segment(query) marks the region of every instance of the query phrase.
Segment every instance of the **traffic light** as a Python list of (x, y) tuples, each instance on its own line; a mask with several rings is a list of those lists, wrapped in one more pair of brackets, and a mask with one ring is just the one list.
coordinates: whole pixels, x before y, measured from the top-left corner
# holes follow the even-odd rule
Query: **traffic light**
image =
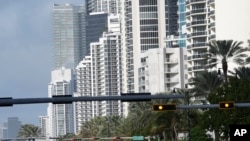
[(156, 104), (152, 106), (153, 111), (175, 111), (176, 109), (176, 104)]
[(228, 101), (226, 102), (219, 102), (219, 109), (231, 109), (235, 108), (235, 106), (234, 101)]

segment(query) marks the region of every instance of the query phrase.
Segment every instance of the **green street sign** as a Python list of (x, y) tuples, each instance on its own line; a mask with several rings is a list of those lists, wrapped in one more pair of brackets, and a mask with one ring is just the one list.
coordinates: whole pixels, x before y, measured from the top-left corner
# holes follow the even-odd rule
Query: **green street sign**
[(134, 136), (133, 135), (132, 140), (144, 140), (144, 136)]

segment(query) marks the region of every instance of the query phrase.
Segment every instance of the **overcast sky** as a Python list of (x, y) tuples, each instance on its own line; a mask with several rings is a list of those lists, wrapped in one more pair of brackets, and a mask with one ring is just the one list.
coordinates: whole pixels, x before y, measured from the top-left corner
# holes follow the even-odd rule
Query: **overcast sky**
[[(53, 7), (53, 3), (63, 4), (70, 3), (77, 5), (83, 4), (85, 0), (1, 0), (0, 3), (0, 97), (26, 98), (41, 97), (48, 97), (48, 84), (50, 81), (50, 73), (52, 69), (53, 58), (52, 33), (51, 24), (52, 26), (51, 12)], [(6, 121), (8, 117), (17, 116), (24, 124), (27, 123), (38, 124), (38, 116), (42, 115), (46, 115), (47, 104), (32, 104), (28, 105), (15, 105), (12, 107), (0, 107), (0, 127), (3, 121)]]

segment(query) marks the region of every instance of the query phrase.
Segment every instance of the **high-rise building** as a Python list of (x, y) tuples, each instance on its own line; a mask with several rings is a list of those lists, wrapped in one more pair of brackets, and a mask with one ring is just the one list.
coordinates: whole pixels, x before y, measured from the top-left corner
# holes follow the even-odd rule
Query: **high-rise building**
[(58, 5), (60, 4), (54, 4), (52, 15), (53, 25), (53, 35), (54, 41), (53, 39), (54, 53), (54, 69), (59, 69), (63, 67), (68, 68), (75, 68), (85, 55), (87, 55), (85, 43), (85, 7), (83, 6), (76, 6), (72, 4)]
[[(68, 133), (74, 133), (74, 121), (73, 104), (55, 104), (49, 103), (48, 109), (49, 125), (49, 137), (57, 137), (61, 135), (64, 135)], [(48, 87), (48, 91), (49, 97), (58, 96), (69, 95), (73, 95), (74, 89), (73, 77), (74, 77), (72, 69), (68, 69), (63, 68), (56, 70), (52, 71), (52, 75), (51, 73), (52, 78), (50, 83)]]
[(120, 0), (87, 0), (85, 1), (86, 5), (86, 9), (88, 14), (94, 12), (103, 12), (113, 14), (118, 14), (120, 11)]
[[(192, 78), (195, 74), (197, 72), (206, 69), (206, 65), (207, 61), (206, 59), (207, 53), (208, 44), (209, 40), (215, 39), (215, 37), (213, 33), (209, 32), (209, 25), (208, 27), (209, 22), (209, 18), (212, 16), (211, 13), (208, 13), (208, 0), (189, 0), (191, 1), (186, 1), (186, 17), (187, 41), (186, 39), (187, 47), (188, 53), (187, 51), (188, 59), (188, 66), (189, 78)], [(210, 14), (211, 16), (209, 17)]]
[[(249, 12), (250, 1), (244, 0), (240, 2), (236, 2), (231, 0), (227, 1), (228, 0), (186, 0), (186, 28), (187, 38), (186, 42), (187, 44), (188, 66), (188, 72), (189, 82), (192, 82), (192, 77), (194, 77), (197, 72), (202, 71), (207, 68), (207, 60), (208, 42), (215, 40), (229, 40), (242, 41), (246, 44), (248, 39), (250, 38), (250, 30), (249, 26), (250, 22), (248, 14)], [(237, 65), (233, 65), (232, 60), (229, 66), (234, 67)], [(238, 10), (231, 10), (236, 9)]]
[(41, 131), (40, 134), (41, 137), (48, 137), (49, 133), (49, 117), (47, 116), (39, 116), (39, 127)]
[(86, 45), (85, 52), (87, 52), (87, 54), (85, 56), (90, 54), (90, 44), (91, 42), (95, 42), (99, 41), (99, 39), (103, 32), (107, 31), (108, 27), (108, 14), (106, 13), (100, 12), (102, 13), (90, 13), (90, 15), (86, 15), (85, 17), (86, 21), (85, 20), (86, 24)]
[[(102, 36), (100, 37), (98, 42), (92, 42), (90, 45), (90, 55), (85, 57), (79, 64), (76, 69), (77, 75), (77, 91), (76, 95), (81, 96), (113, 96), (120, 95), (122, 87), (122, 78), (121, 55), (120, 32), (120, 27), (119, 16), (110, 15), (108, 19), (108, 32), (104, 32)], [(94, 101), (90, 102), (76, 102), (76, 127), (80, 128), (81, 124), (95, 117), (100, 116), (123, 115), (123, 104), (119, 101)]]
[(16, 139), (18, 136), (19, 131), (21, 127), (21, 121), (19, 121), (18, 117), (9, 117), (6, 122), (4, 122), (2, 127), (0, 127), (0, 139)]
[(178, 9), (177, 4), (177, 0), (121, 0), (121, 14), (122, 20), (121, 24), (122, 28), (122, 32), (123, 64), (125, 70), (123, 75), (124, 79), (124, 83), (123, 92), (138, 92), (139, 90), (138, 68), (140, 65), (141, 53), (149, 49), (156, 48), (163, 48), (166, 46), (165, 42), (165, 38), (170, 35), (178, 35), (178, 25), (177, 23), (178, 19), (178, 15), (177, 13)]

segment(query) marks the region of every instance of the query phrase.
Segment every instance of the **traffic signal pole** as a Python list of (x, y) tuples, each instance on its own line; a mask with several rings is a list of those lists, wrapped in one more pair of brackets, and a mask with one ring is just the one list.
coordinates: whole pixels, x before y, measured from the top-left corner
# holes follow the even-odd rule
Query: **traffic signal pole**
[[(131, 101), (135, 100), (152, 99), (173, 99), (184, 98), (184, 95), (148, 95), (142, 96), (134, 95), (136, 96), (129, 95), (131, 96), (101, 96), (93, 97), (89, 96), (75, 97), (60, 97), (40, 98), (17, 98), (13, 99), (12, 97), (0, 98), (0, 107), (3, 106), (12, 106), (15, 104), (26, 104), (45, 103), (64, 104), (80, 101), (98, 101), (117, 100), (126, 100)], [(209, 104), (207, 105), (176, 105), (176, 108), (179, 109), (202, 109), (219, 108), (219, 104)], [(250, 103), (235, 103), (234, 106), (237, 107), (243, 108), (244, 107), (250, 107)]]
[(67, 94), (64, 98), (64, 96), (55, 97), (39, 98), (17, 98), (13, 99), (12, 97), (0, 98), (0, 107), (3, 106), (12, 106), (15, 104), (26, 104), (45, 103), (62, 104), (66, 104), (79, 101), (99, 101), (118, 100), (133, 101), (137, 101), (139, 100), (144, 101), (142, 100), (161, 99), (175, 99), (184, 98), (184, 95), (143, 95), (136, 95), (118, 96), (91, 96), (73, 97), (69, 97)]

